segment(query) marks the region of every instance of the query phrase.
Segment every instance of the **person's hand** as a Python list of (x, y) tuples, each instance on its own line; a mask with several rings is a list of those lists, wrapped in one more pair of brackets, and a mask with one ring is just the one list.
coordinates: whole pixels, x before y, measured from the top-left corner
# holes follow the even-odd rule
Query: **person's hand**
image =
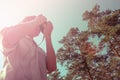
[(38, 15), (35, 20), (36, 20), (36, 22), (40, 27), (43, 23), (47, 22), (47, 21), (46, 17), (42, 15)]
[(42, 25), (43, 29), (43, 33), (45, 37), (51, 36), (52, 30), (53, 30), (53, 26), (51, 22), (49, 22), (51, 21), (47, 22)]

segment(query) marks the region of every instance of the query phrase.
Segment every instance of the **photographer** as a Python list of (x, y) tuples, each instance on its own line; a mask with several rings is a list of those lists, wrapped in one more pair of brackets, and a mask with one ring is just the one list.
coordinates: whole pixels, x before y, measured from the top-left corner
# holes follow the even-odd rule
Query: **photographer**
[[(47, 20), (44, 16), (40, 15), (38, 16), (30, 16), (25, 18), (21, 23), (11, 27), (6, 28), (1, 31), (2, 39), (3, 55), (5, 56), (5, 60), (3, 68), (4, 68), (2, 72), (5, 73), (5, 76), (2, 76), (2, 79), (0, 77), (0, 80), (43, 80), (47, 80), (47, 72), (51, 72), (55, 70), (56, 68), (56, 59), (54, 50), (52, 44), (51, 39), (51, 35), (53, 28), (53, 26), (51, 22)], [(38, 46), (33, 39), (34, 37), (38, 36), (40, 32), (42, 32), (45, 38), (46, 44), (46, 53), (39, 47)]]

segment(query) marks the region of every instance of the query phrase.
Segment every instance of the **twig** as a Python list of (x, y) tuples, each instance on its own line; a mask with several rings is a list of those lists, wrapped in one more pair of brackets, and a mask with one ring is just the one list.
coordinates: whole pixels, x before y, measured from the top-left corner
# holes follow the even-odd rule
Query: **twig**
[(111, 46), (111, 48), (115, 54), (116, 55), (119, 57), (120, 57), (120, 55), (117, 51), (116, 48), (115, 50), (113, 46), (112, 48), (113, 45), (111, 41), (109, 41), (109, 42)]
[(93, 80), (92, 76), (89, 69), (88, 65), (86, 61), (86, 57), (84, 62), (85, 64), (86, 70), (88, 73), (90, 80)]

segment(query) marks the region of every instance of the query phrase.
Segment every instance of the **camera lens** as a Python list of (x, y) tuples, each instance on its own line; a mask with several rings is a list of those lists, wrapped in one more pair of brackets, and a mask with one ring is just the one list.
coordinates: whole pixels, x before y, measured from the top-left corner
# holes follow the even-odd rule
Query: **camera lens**
[(41, 24), (40, 29), (42, 33), (43, 31), (43, 26)]

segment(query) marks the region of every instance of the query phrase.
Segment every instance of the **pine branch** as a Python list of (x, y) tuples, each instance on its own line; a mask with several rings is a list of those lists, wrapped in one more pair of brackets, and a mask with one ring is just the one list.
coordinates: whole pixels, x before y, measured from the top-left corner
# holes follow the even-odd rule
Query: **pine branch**
[(84, 61), (87, 73), (88, 73), (90, 80), (93, 80), (92, 76), (90, 72), (90, 70), (87, 63), (86, 59), (85, 57), (85, 61)]
[(120, 56), (120, 55), (117, 51), (113, 46), (112, 42), (110, 41), (109, 41), (111, 49), (112, 49), (116, 56), (117, 55), (119, 58)]

